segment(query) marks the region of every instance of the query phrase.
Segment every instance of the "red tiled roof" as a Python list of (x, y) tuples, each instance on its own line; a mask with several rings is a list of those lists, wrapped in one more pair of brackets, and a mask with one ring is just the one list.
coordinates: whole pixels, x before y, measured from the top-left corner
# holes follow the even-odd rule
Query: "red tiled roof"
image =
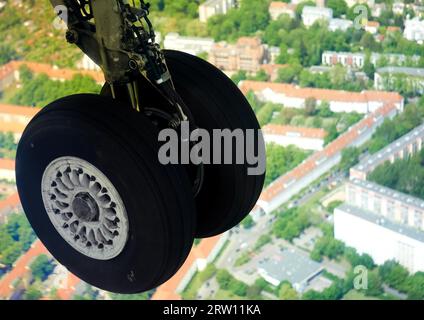
[(177, 288), (187, 273), (193, 266), (197, 259), (206, 259), (210, 254), (217, 244), (221, 236), (215, 236), (215, 237), (203, 239), (198, 246), (194, 247), (186, 260), (183, 265), (175, 275), (169, 280), (158, 288), (152, 298), (152, 300), (180, 300), (181, 298), (176, 292)]
[(0, 131), (3, 132), (22, 133), (24, 130), (26, 126), (26, 125), (22, 123), (12, 122), (8, 122), (0, 121)]
[(9, 298), (12, 294), (14, 289), (12, 285), (14, 281), (18, 279), (22, 279), (28, 272), (27, 268), (33, 259), (42, 254), (48, 254), (47, 250), (42, 243), (38, 240), (36, 240), (29, 250), (16, 261), (12, 270), (0, 279), (0, 298)]
[(318, 100), (327, 101), (365, 102), (373, 101), (392, 102), (399, 102), (403, 100), (403, 97), (399, 94), (395, 92), (375, 91), (351, 92), (346, 91), (325, 89), (309, 88), (302, 88), (291, 84), (264, 82), (246, 80), (239, 83), (241, 91), (245, 94), (250, 91), (259, 92), (269, 89), (277, 93), (280, 93), (290, 97), (294, 97), (306, 99), (309, 98), (314, 98)]
[(15, 170), (15, 161), (10, 159), (0, 158), (0, 169), (9, 170)]
[(311, 138), (318, 138), (323, 139), (328, 134), (324, 129), (318, 128), (297, 127), (295, 126), (285, 126), (272, 124), (268, 124), (261, 129), (265, 134), (282, 135), (287, 135), (291, 133), (297, 134), (302, 137)]
[(272, 3), (271, 1), (269, 8), (270, 10), (285, 9), (289, 9), (294, 10), (296, 8), (296, 4), (280, 2), (278, 1), (273, 1)]
[(393, 26), (388, 26), (387, 29), (388, 32), (394, 32), (402, 30), (399, 28), (401, 27)]
[(6, 64), (0, 67), (0, 80), (8, 76), (14, 72), (15, 70), (13, 66), (13, 64), (9, 63)]
[(22, 65), (26, 65), (31, 71), (37, 74), (46, 74), (50, 78), (54, 79), (67, 80), (71, 80), (75, 75), (79, 74), (87, 76), (93, 78), (96, 82), (101, 83), (105, 82), (104, 76), (102, 72), (87, 70), (60, 69), (50, 65), (41, 63), (25, 61), (12, 61), (8, 63), (14, 70), (18, 70)]
[(16, 192), (14, 193), (5, 199), (1, 201), (0, 202), (0, 212), (7, 209), (7, 210), (15, 208), (19, 206), (20, 204), (19, 194)]
[(59, 288), (57, 291), (57, 296), (62, 300), (71, 300), (75, 292), (76, 288), (81, 282), (81, 280), (70, 272), (68, 272), (66, 283), (64, 288)]
[(379, 27), (380, 25), (380, 23), (376, 21), (368, 21), (366, 25), (368, 27)]
[(20, 106), (7, 104), (0, 103), (0, 113), (4, 114), (19, 115), (26, 116), (31, 118), (37, 114), (41, 109), (33, 107)]

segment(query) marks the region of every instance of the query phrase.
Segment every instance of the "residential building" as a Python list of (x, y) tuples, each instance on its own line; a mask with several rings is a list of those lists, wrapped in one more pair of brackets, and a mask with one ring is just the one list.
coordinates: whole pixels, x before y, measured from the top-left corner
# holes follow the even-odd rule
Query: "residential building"
[(358, 4), (367, 4), (370, 8), (374, 7), (375, 3), (375, 0), (346, 0), (348, 7), (352, 7)]
[(418, 198), (380, 185), (370, 181), (359, 179), (351, 179), (346, 185), (346, 203), (348, 204), (379, 215), (384, 218), (409, 227), (424, 231), (424, 201)]
[(404, 23), (405, 27), (404, 28), (404, 38), (411, 41), (415, 41), (420, 43), (423, 42), (424, 38), (424, 20), (420, 20), (419, 16), (409, 20), (405, 20)]
[(289, 65), (283, 64), (264, 64), (260, 66), (260, 70), (262, 70), (268, 75), (269, 79), (269, 80), (273, 82), (277, 80), (279, 70), (283, 68), (285, 68)]
[(397, 67), (384, 67), (376, 70), (374, 77), (374, 88), (377, 90), (394, 90), (397, 88), (395, 86), (397, 82), (401, 81), (404, 86), (408, 87), (411, 92), (415, 92), (417, 94), (424, 94), (424, 68)]
[(271, 17), (272, 20), (277, 20), (281, 15), (285, 14), (291, 17), (291, 18), (295, 18), (296, 14), (295, 12), (296, 10), (297, 5), (292, 3), (288, 3), (276, 1), (272, 1), (270, 4), (269, 9), (269, 13)]
[(363, 159), (360, 163), (350, 170), (350, 180), (346, 186), (346, 203), (335, 209), (334, 218), (334, 228), (335, 238), (345, 242), (349, 246), (353, 247), (360, 253), (368, 253), (378, 265), (390, 260), (395, 260), (405, 267), (412, 273), (424, 270), (424, 201), (416, 197), (367, 181), (367, 175), (380, 165), (386, 162), (392, 163), (398, 159), (404, 159), (419, 152), (423, 148), (424, 124), (416, 128), (380, 151)]
[(421, 58), (419, 55), (415, 55), (409, 56), (403, 54), (383, 53), (385, 54), (376, 53), (372, 53), (370, 57), (370, 61), (374, 66), (378, 67), (379, 65), (382, 61), (389, 65), (396, 66), (401, 66), (407, 64), (415, 64), (419, 62)]
[(344, 32), (348, 30), (349, 28), (353, 26), (353, 22), (351, 21), (346, 19), (334, 18), (329, 21), (329, 25), (328, 27), (330, 31), (334, 32), (339, 30)]
[[(99, 84), (104, 84), (105, 81), (103, 73), (98, 71), (88, 70), (61, 69), (57, 67), (52, 65), (34, 62), (26, 61), (12, 61), (5, 65), (0, 68), (0, 70), (11, 70), (12, 71), (6, 72), (8, 78), (9, 77), (13, 74), (13, 81), (9, 78), (8, 79), (9, 84), (19, 80), (20, 74), (19, 70), (21, 66), (26, 66), (29, 70), (35, 74), (46, 74), (49, 78), (53, 80), (60, 81), (70, 80), (76, 75), (82, 75), (87, 76), (92, 78)], [(1, 85), (1, 76), (2, 72), (0, 71), (0, 83)], [(2, 90), (0, 85), (0, 91)]]
[(424, 142), (424, 123), (403, 136), (376, 153), (365, 158), (357, 165), (350, 169), (350, 177), (353, 179), (359, 179), (366, 180), (369, 173), (373, 171), (378, 166), (388, 161), (391, 163), (398, 159), (404, 159), (419, 152), (423, 148)]
[(239, 83), (239, 86), (243, 93), (253, 91), (256, 95), (258, 99), (264, 102), (269, 102), (283, 105), (281, 106), (292, 108), (304, 108), (305, 102), (308, 98), (314, 98), (319, 104), (325, 101), (329, 103), (330, 109), (334, 112), (357, 112), (363, 114), (373, 112), (389, 102), (393, 102), (399, 110), (403, 110), (404, 106), (404, 98), (397, 93), (393, 92), (375, 91), (349, 92), (345, 91), (311, 88), (302, 88), (292, 84), (273, 83), (267, 82), (250, 81), (246, 80)]
[(393, 118), (399, 111), (394, 102), (388, 102), (374, 112), (365, 116), (360, 122), (354, 125), (346, 132), (330, 143), (321, 151), (317, 151), (310, 156), (295, 168), (289, 172), (283, 175), (266, 188), (262, 193), (255, 209), (255, 211), (269, 213), (276, 209), (311, 183), (333, 167), (338, 164), (341, 159), (341, 151), (348, 147), (359, 147), (369, 140), (377, 128), (383, 123), (386, 118)]
[(41, 242), (40, 240), (36, 240), (31, 246), (31, 248), (15, 262), (13, 267), (11, 271), (4, 275), (0, 280), (0, 299), (4, 299), (6, 300), (13, 299), (15, 293), (20, 289), (24, 289), (29, 285), (30, 279), (30, 269), (29, 267), (32, 261), (38, 256), (42, 254), (49, 254), (47, 250)]
[(334, 234), (336, 239), (343, 241), (346, 245), (355, 248), (361, 254), (366, 253), (370, 255), (377, 264), (382, 264), (386, 261), (391, 260), (395, 260), (408, 269), (412, 273), (420, 271), (424, 271), (424, 232), (399, 223), (394, 222), (370, 211), (366, 210), (348, 204), (344, 204), (334, 210)]
[(8, 217), (10, 214), (19, 212), (21, 209), (20, 201), (19, 196), (17, 192), (16, 192), (11, 195), (9, 195), (6, 199), (2, 200), (0, 200), (0, 225), (8, 222)]
[(0, 180), (3, 180), (11, 182), (15, 182), (15, 161), (10, 159), (0, 158)]
[[(355, 69), (359, 69), (363, 68), (365, 62), (366, 56), (364, 53), (340, 52), (328, 51), (324, 51), (322, 55), (322, 64), (327, 66), (340, 64), (346, 67), (350, 67)], [(383, 54), (377, 53), (372, 53), (370, 56), (370, 61), (374, 66), (378, 66), (382, 62), (390, 65), (401, 66), (407, 64), (414, 64), (419, 63), (421, 57), (419, 55), (407, 56), (403, 54), (393, 54), (387, 53)]]
[(243, 37), (238, 39), (237, 44), (229, 44), (225, 42), (216, 43), (212, 48), (209, 55), (209, 62), (210, 62), (222, 70), (230, 72), (236, 72), (240, 70), (253, 73), (258, 72), (262, 63), (263, 63), (267, 56), (265, 48), (262, 44), (260, 39), (256, 37)]
[(365, 31), (366, 31), (372, 34), (377, 34), (378, 32), (379, 26), (380, 28), (380, 23), (376, 21), (367, 21), (366, 25), (365, 26)]
[(387, 10), (387, 5), (384, 3), (380, 3), (376, 4), (372, 7), (371, 12), (372, 17), (379, 18), (383, 12)]
[(264, 60), (264, 63), (267, 64), (276, 64), (276, 61), (278, 57), (279, 57), (281, 53), (281, 49), (278, 47), (274, 46), (270, 46), (266, 44), (263, 44), (264, 48), (265, 48), (266, 56)]
[(322, 65), (335, 65), (339, 64), (357, 69), (363, 68), (365, 60), (365, 53), (340, 52), (328, 51), (324, 51), (322, 55)]
[(0, 104), (0, 132), (5, 133), (11, 132), (14, 136), (15, 142), (18, 142), (26, 126), (30, 121), (38, 112), (41, 109), (33, 107), (27, 107), (4, 104)]
[(302, 18), (303, 24), (307, 27), (308, 27), (312, 26), (315, 22), (320, 21), (324, 21), (329, 22), (333, 17), (333, 10), (329, 8), (321, 7), (304, 6), (302, 13)]
[(324, 146), (324, 139), (327, 134), (325, 130), (317, 128), (310, 128), (290, 126), (284, 126), (280, 125), (268, 124), (262, 128), (264, 136), (265, 142), (270, 143), (272, 142), (282, 146), (286, 146), (293, 145), (301, 149), (310, 150), (322, 150)]
[(207, 22), (207, 20), (211, 17), (215, 15), (222, 14), (226, 14), (230, 9), (235, 7), (238, 1), (234, 0), (209, 0), (199, 6), (199, 18), (201, 22)]
[(5, 89), (15, 82), (16, 78), (15, 71), (15, 69), (12, 64), (9, 63), (0, 67), (0, 92), (4, 91)]
[(280, 285), (284, 281), (290, 282), (295, 290), (299, 293), (303, 293), (308, 283), (323, 271), (321, 264), (312, 260), (306, 255), (295, 249), (283, 249), (279, 250), (275, 250), (269, 254), (269, 258), (259, 261), (258, 272), (266, 281), (276, 287)]
[(177, 33), (170, 33), (165, 36), (164, 43), (164, 48), (167, 49), (176, 50), (188, 53), (194, 55), (198, 55), (202, 53), (209, 53), (211, 50), (215, 42), (212, 38), (208, 38), (192, 37), (181, 36)]
[(405, 7), (405, 3), (401, 1), (395, 1), (392, 5), (392, 10), (394, 14), (398, 15), (402, 15), (404, 11)]

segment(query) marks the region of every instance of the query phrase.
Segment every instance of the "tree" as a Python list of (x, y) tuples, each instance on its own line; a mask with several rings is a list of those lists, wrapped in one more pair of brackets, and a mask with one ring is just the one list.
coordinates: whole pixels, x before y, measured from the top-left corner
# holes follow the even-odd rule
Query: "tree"
[(397, 262), (390, 260), (392, 261), (387, 261), (379, 267), (379, 273), (383, 281), (392, 287), (396, 289), (401, 290), (403, 285), (408, 277), (409, 274), (407, 270)]
[(346, 14), (348, 10), (348, 8), (347, 3), (343, 0), (327, 0), (326, 3), (326, 7), (331, 8), (333, 11), (333, 16), (336, 17), (336, 18)]
[(51, 260), (44, 254), (43, 254), (41, 255), (40, 255), (31, 263), (30, 268), (35, 279), (42, 281), (43, 281), (51, 274), (55, 267)]
[(297, 300), (299, 299), (298, 294), (292, 287), (289, 283), (283, 283), (279, 291), (279, 298), (282, 300)]
[(356, 147), (350, 147), (343, 149), (341, 153), (342, 157), (342, 158), (340, 162), (340, 167), (344, 170), (348, 170), (352, 167), (356, 165), (359, 161), (360, 152), (358, 148)]
[(366, 296), (378, 296), (382, 294), (383, 292), (382, 284), (382, 280), (378, 272), (378, 270), (374, 270), (370, 272), (368, 272), (368, 287), (364, 292)]
[(289, 66), (285, 68), (282, 68), (278, 70), (278, 75), (277, 80), (278, 82), (287, 83), (291, 83), (296, 80), (298, 76), (302, 70), (302, 66), (298, 64), (294, 64)]
[(247, 75), (245, 71), (240, 70), (232, 76), (231, 79), (235, 84), (237, 84), (242, 81), (247, 79)]
[(314, 116), (316, 113), (317, 102), (315, 98), (311, 97), (310, 97), (305, 100), (305, 102), (304, 111), (306, 116)]
[(251, 216), (249, 215), (245, 217), (241, 223), (241, 224), (245, 229), (249, 229), (253, 227), (254, 226), (254, 222)]
[(0, 44), (0, 65), (6, 64), (8, 62), (17, 58), (18, 57), (16, 51), (10, 46), (6, 44)]
[(35, 284), (29, 286), (25, 292), (24, 295), (24, 299), (27, 300), (39, 300), (43, 295), (41, 291), (39, 290), (39, 286)]
[(370, 54), (367, 54), (365, 59), (364, 62), (363, 70), (370, 79), (374, 79), (375, 69), (374, 65), (371, 63)]

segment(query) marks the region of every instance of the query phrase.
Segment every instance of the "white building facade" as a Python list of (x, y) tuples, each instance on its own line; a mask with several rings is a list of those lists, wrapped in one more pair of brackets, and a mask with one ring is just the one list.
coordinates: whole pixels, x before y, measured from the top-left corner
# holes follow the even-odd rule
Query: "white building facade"
[(188, 37), (182, 36), (177, 33), (170, 33), (165, 36), (164, 41), (164, 48), (167, 49), (180, 51), (188, 53), (193, 55), (197, 55), (201, 53), (209, 53), (213, 46), (215, 42), (212, 38)]
[(302, 13), (302, 18), (303, 24), (307, 27), (308, 27), (312, 26), (315, 22), (320, 21), (324, 21), (329, 22), (333, 17), (333, 10), (329, 8), (321, 7), (304, 6)]
[(335, 238), (356, 249), (360, 254), (365, 253), (369, 254), (377, 264), (382, 264), (386, 261), (391, 260), (395, 260), (405, 267), (412, 273), (420, 271), (424, 271), (424, 232), (416, 230), (394, 223), (369, 212), (350, 205), (345, 204), (335, 209), (334, 218), (334, 230)]
[(420, 20), (419, 16), (414, 18), (409, 20), (405, 20), (404, 25), (405, 23), (404, 34), (404, 38), (411, 41), (415, 41), (420, 43), (424, 41), (424, 20)]
[(236, 0), (209, 0), (199, 6), (199, 18), (201, 22), (207, 22), (208, 19), (213, 16), (219, 14), (226, 14), (230, 9), (235, 7), (237, 3)]

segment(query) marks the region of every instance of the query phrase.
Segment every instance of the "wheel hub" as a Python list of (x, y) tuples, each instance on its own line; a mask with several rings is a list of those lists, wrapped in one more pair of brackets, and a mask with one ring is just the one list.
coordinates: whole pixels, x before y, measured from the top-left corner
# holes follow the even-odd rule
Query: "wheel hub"
[(61, 157), (51, 162), (45, 169), (42, 180), (42, 196), (45, 208), (50, 220), (63, 239), (79, 252), (89, 257), (100, 260), (109, 260), (120, 254), (125, 246), (128, 236), (128, 219), (124, 204), (119, 194), (109, 179), (97, 168), (87, 161), (73, 157)]
[(78, 218), (82, 221), (86, 222), (99, 221), (99, 207), (94, 199), (89, 193), (85, 192), (81, 192), (75, 196), (72, 202), (72, 207), (73, 211)]

